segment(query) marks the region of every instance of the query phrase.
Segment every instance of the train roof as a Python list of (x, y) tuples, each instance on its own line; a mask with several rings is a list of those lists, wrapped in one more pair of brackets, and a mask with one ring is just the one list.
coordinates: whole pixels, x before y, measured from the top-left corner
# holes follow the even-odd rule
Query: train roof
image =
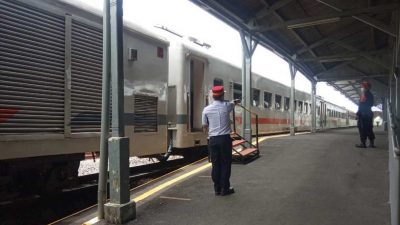
[[(192, 52), (193, 52), (197, 55), (205, 58), (209, 58), (215, 60), (220, 61), (232, 67), (239, 69), (241, 69), (242, 68), (232, 63), (227, 61), (220, 57), (218, 57), (214, 55), (207, 49), (198, 45), (198, 44), (192, 42), (184, 37), (180, 38), (176, 37), (174, 38), (168, 39), (172, 42), (170, 43), (175, 42), (182, 45), (183, 47), (188, 49)], [(252, 72), (253, 76), (259, 77), (267, 80), (277, 85), (281, 85), (284, 87), (291, 88), (285, 84), (275, 81), (260, 74), (255, 72)], [(310, 95), (310, 93), (306, 92), (296, 89), (296, 92), (305, 94)]]
[[(169, 46), (170, 42), (165, 37), (160, 35), (153, 30), (135, 23), (129, 22), (131, 21), (124, 20), (124, 27), (125, 31), (129, 31), (149, 40), (151, 40), (163, 45), (164, 46)], [(102, 23), (103, 12), (77, 0), (42, 0), (49, 3), (54, 4), (55, 1), (64, 6), (70, 6), (66, 8), (77, 13), (77, 15), (82, 16), (81, 14), (84, 13), (92, 14), (93, 16), (97, 17), (97, 22)]]
[[(189, 49), (206, 58), (210, 58), (221, 61), (235, 68), (240, 69), (240, 67), (232, 63), (226, 61), (222, 58), (212, 55), (209, 50), (205, 48), (194, 42), (192, 37), (186, 37), (182, 36), (178, 38), (178, 36), (169, 35), (168, 36), (166, 32), (162, 34), (156, 30), (152, 28), (145, 27), (135, 23), (129, 22), (131, 21), (124, 20), (124, 29), (130, 32), (132, 32), (145, 38), (150, 40), (155, 41), (166, 46), (170, 46), (170, 41), (181, 43), (184, 47)], [(52, 4), (57, 3), (63, 6), (70, 6), (66, 7), (71, 11), (77, 12), (77, 15), (83, 16), (79, 14), (86, 13), (90, 14), (93, 16), (97, 17), (97, 22), (101, 24), (102, 22), (102, 11), (101, 11), (90, 6), (77, 0), (41, 0), (45, 2)], [(270, 79), (257, 73), (253, 72), (253, 75), (257, 76), (279, 85), (289, 88), (287, 85)], [(328, 101), (323, 100), (334, 106), (347, 110), (345, 107), (334, 104)], [(299, 90), (295, 91), (301, 93), (308, 95), (310, 95), (310, 93)], [(188, 39), (192, 38), (192, 40)]]

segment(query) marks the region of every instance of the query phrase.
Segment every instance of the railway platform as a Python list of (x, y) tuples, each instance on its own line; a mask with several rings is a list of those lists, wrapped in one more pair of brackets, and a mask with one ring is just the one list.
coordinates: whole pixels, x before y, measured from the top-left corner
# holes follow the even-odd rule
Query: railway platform
[[(390, 224), (390, 213), (388, 201), (388, 153), (387, 134), (380, 128), (375, 128), (377, 148), (360, 149), (353, 147), (358, 141), (357, 128), (324, 131), (316, 133), (291, 136), (286, 135), (262, 138), (260, 145), (261, 157), (246, 165), (233, 164), (231, 182), (237, 192), (228, 196), (214, 196), (210, 174), (210, 164), (205, 160), (186, 167), (149, 185), (145, 185), (133, 191), (132, 199), (137, 200), (137, 219), (128, 224), (143, 225), (155, 224), (178, 225), (202, 225), (210, 224), (221, 225), (225, 224), (236, 225), (252, 224), (291, 225), (333, 225), (342, 224), (363, 225)], [(96, 222), (94, 208), (57, 224), (106, 224), (103, 222)]]

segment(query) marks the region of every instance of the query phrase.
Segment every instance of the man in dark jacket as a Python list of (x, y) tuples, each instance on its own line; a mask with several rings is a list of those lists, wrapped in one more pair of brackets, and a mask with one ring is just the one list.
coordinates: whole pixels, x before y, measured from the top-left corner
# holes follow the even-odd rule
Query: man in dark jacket
[(373, 107), (374, 101), (373, 96), (370, 91), (371, 85), (369, 82), (365, 81), (364, 80), (361, 84), (362, 92), (360, 97), (359, 108), (358, 106), (357, 117), (358, 118), (357, 125), (359, 130), (360, 138), (361, 143), (356, 145), (356, 147), (362, 148), (366, 148), (366, 140), (368, 137), (369, 141), (369, 147), (375, 148), (374, 142), (375, 136), (373, 132), (373, 113), (371, 109), (372, 105)]

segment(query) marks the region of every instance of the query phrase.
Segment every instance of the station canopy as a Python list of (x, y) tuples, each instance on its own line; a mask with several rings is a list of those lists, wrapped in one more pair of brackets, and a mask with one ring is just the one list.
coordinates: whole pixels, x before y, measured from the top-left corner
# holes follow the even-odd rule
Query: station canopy
[(235, 28), (243, 31), (263, 46), (279, 55), (289, 62), (294, 64), (310, 81), (326, 82), (342, 93), (353, 102), (358, 104), (361, 80), (366, 79), (372, 84), (372, 91), (375, 96), (375, 104), (381, 103), (381, 97), (387, 96), (389, 75), (392, 71), (393, 53), (398, 29), (395, 24), (398, 17), (398, 4), (396, 0), (190, 0), (205, 10), (216, 16)]

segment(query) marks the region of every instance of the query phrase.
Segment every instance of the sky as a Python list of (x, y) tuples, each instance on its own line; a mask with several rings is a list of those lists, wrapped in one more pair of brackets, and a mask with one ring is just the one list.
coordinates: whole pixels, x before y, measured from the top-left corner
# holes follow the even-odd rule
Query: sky
[[(157, 25), (161, 25), (186, 36), (191, 36), (196, 38), (211, 45), (209, 50), (211, 54), (228, 62), (241, 67), (242, 59), (242, 50), (239, 32), (234, 29), (196, 5), (187, 0), (124, 0), (124, 19), (142, 26), (151, 28)], [(290, 75), (288, 63), (278, 56), (258, 44), (252, 59), (252, 71), (268, 78), (284, 84), (290, 87)], [(321, 96), (326, 100), (353, 111), (357, 111), (357, 106), (338, 91), (322, 82), (317, 83), (317, 95)], [(311, 83), (299, 71), (296, 76), (296, 89), (311, 93)], [(102, 11), (103, 0), (65, 0), (68, 2), (79, 2), (85, 4)]]

